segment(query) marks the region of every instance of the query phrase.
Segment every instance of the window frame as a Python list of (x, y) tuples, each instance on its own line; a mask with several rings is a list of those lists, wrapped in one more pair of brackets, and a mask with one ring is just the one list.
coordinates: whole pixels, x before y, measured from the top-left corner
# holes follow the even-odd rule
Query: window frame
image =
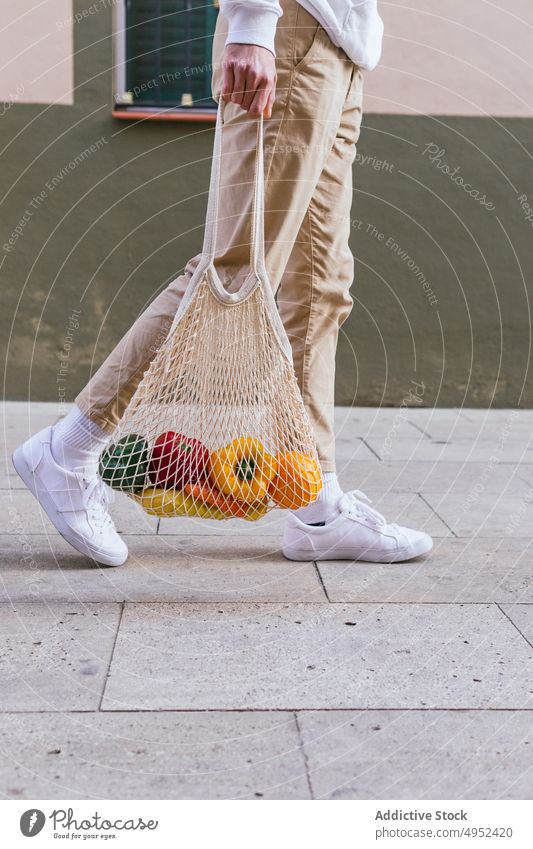
[[(113, 31), (112, 35), (113, 49), (113, 88), (112, 97), (113, 103), (112, 116), (121, 120), (152, 120), (161, 121), (204, 122), (214, 123), (216, 119), (216, 105), (200, 108), (180, 105), (170, 106), (158, 106), (137, 104), (133, 103), (131, 93), (127, 91), (126, 65), (127, 59), (127, 31), (126, 27), (127, 13), (126, 7), (128, 0), (119, 0), (113, 6)], [(213, 0), (214, 7), (219, 9), (219, 0)]]

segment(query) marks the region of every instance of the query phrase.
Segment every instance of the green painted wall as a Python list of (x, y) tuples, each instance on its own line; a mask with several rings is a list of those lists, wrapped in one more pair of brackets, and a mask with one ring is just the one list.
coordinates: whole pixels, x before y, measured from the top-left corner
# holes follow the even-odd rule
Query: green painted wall
[[(533, 277), (533, 217), (518, 198), (526, 194), (533, 207), (533, 120), (517, 119), (367, 116), (359, 151), (361, 160), (355, 171), (356, 190), (352, 215), (354, 222), (353, 247), (358, 260), (355, 294), (356, 304), (340, 350), (339, 396), (345, 404), (356, 396), (368, 403), (398, 404), (408, 392), (411, 378), (425, 382), (424, 403), (446, 405), (532, 405), (532, 383), (528, 372), (531, 341), (530, 301)], [(375, 171), (362, 161), (365, 155), (390, 162), (391, 168)], [(424, 284), (431, 288), (438, 302), (431, 304)]]
[[(533, 120), (523, 119), (366, 116), (355, 170), (352, 246), (357, 259), (357, 278), (353, 291), (356, 307), (343, 329), (338, 362), (338, 402), (344, 404), (401, 404), (417, 380), (424, 405), (532, 405), (533, 394), (528, 372), (530, 341), (529, 294), (533, 277), (533, 227), (517, 197), (526, 195), (533, 207)], [(0, 247), (14, 238), (11, 251), (0, 248), (3, 308), (0, 313), (2, 343), (6, 349), (5, 394), (9, 399), (71, 400), (148, 301), (182, 269), (187, 259), (200, 249), (212, 134), (211, 126), (156, 123), (137, 125), (112, 119), (110, 9), (105, 9), (74, 26), (77, 86), (74, 107), (11, 106), (0, 119), (1, 169)], [(479, 194), (475, 198), (456, 182), (460, 176)], [(432, 161), (426, 149), (446, 151)], [(24, 215), (18, 236), (11, 236)]]

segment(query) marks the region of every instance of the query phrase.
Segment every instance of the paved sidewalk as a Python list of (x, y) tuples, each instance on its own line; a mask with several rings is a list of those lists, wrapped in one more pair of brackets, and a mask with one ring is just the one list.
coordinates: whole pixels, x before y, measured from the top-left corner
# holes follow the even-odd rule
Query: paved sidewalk
[(289, 563), (278, 552), (283, 515), (274, 512), (255, 525), (149, 518), (126, 497), (118, 497), (112, 512), (131, 550), (128, 563), (116, 569), (98, 569), (71, 550), (57, 535), (10, 466), (10, 452), (27, 435), (59, 418), (55, 404), (7, 403), (4, 432), (6, 459), (0, 471), (2, 556), (0, 612), (2, 647), (0, 658), (0, 795), (5, 798), (416, 798), (531, 798), (533, 790), (533, 542), (533, 411), (338, 409), (338, 459), (343, 486), (364, 489), (390, 519), (424, 528), (435, 537), (435, 551), (426, 561), (384, 566), (349, 562)]

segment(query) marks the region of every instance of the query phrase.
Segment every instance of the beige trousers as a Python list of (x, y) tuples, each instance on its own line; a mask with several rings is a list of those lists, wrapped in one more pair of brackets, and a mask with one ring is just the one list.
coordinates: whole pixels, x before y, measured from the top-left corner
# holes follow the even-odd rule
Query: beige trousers
[[(276, 38), (277, 95), (271, 119), (265, 122), (265, 238), (266, 266), (292, 348), (294, 365), (306, 407), (312, 420), (323, 470), (335, 470), (333, 419), (335, 359), (339, 328), (351, 311), (352, 301), (349, 291), (353, 277), (353, 258), (348, 245), (352, 196), (352, 168), (361, 121), (362, 74), (341, 49), (335, 47), (321, 25), (294, 0), (281, 0), (283, 15), (279, 20)], [(199, 257), (189, 261), (183, 274), (170, 284), (151, 304), (114, 349), (75, 401), (82, 411), (105, 430), (112, 431), (122, 415), (151, 360), (164, 339)], [(236, 290), (249, 259), (251, 199), (256, 132), (256, 124), (235, 104), (226, 105), (222, 138), (222, 172), (216, 265), (224, 285)], [(213, 50), (213, 91), (216, 96), (221, 81), (220, 60), (226, 36), (226, 21), (219, 15)]]

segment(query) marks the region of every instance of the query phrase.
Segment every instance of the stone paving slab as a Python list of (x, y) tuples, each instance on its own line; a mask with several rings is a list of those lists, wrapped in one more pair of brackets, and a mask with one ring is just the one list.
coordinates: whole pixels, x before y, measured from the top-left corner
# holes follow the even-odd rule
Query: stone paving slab
[(4, 456), (2, 464), (0, 467), (0, 490), (23, 490), (26, 488), (23, 482), (14, 470), (11, 463), (10, 458), (8, 466)]
[(404, 563), (382, 565), (347, 561), (324, 561), (317, 564), (329, 598), (334, 602), (465, 602), (476, 603), (520, 601), (533, 603), (533, 576), (531, 566), (533, 551), (533, 541), (521, 539), (447, 539), (438, 541), (429, 557)]
[(468, 496), (477, 492), (475, 487), (482, 484), (484, 493), (524, 496), (531, 491), (533, 484), (533, 465), (504, 463), (498, 463), (488, 469), (486, 462), (447, 462), (415, 461), (381, 462), (376, 461), (369, 463), (338, 462), (338, 473), (341, 484), (346, 490), (360, 488), (373, 498), (393, 492), (423, 491), (425, 495), (431, 493), (447, 493)]
[[(450, 427), (473, 428), (499, 428), (508, 425), (511, 431), (521, 427), (529, 427), (533, 431), (533, 410), (469, 408), (438, 408), (413, 406), (409, 408), (387, 407), (335, 407), (335, 426), (339, 431), (348, 426), (358, 425), (364, 428), (389, 426), (406, 421), (428, 431), (444, 424)], [(59, 405), (55, 402), (34, 402), (4, 401), (1, 408), (2, 431), (29, 424), (29, 432), (34, 432), (36, 425), (44, 426), (55, 422), (67, 414), (74, 405), (70, 404)]]
[(15, 711), (72, 710), (76, 709), (95, 710), (99, 705), (119, 622), (120, 606), (113, 604), (86, 605), (73, 603), (46, 604), (34, 603), (0, 604), (0, 634), (2, 645), (0, 657), (0, 710)]
[(472, 422), (463, 420), (452, 426), (444, 420), (442, 422), (437, 415), (428, 424), (428, 430), (422, 428), (422, 432), (430, 440), (462, 441), (468, 439), (475, 443), (493, 442), (498, 451), (505, 455), (508, 444), (516, 442), (522, 443), (526, 447), (531, 447), (532, 429), (530, 421), (514, 416), (515, 410), (511, 410), (504, 419), (493, 419), (491, 413), (483, 420)]
[(372, 506), (384, 514), (387, 521), (392, 522), (425, 531), (435, 537), (446, 537), (451, 535), (451, 531), (436, 513), (418, 494), (388, 492), (378, 496), (373, 501)]
[(278, 544), (271, 537), (248, 540), (236, 539), (144, 536), (124, 537), (131, 553), (128, 561), (119, 568), (100, 568), (76, 552), (63, 540), (52, 534), (48, 536), (32, 536), (24, 540), (16, 536), (2, 537), (3, 558), (0, 585), (0, 601), (82, 601), (86, 602), (155, 601), (269, 601), (278, 602), (325, 601), (326, 597), (313, 563), (288, 562), (280, 553)]
[(31, 436), (40, 431), (44, 428), (55, 423), (58, 419), (57, 414), (38, 414), (18, 421), (12, 424), (5, 425), (1, 429), (0, 444), (3, 456), (1, 469), (3, 473), (11, 462), (11, 456), (15, 448)]
[(196, 709), (411, 708), (533, 708), (532, 685), (523, 672), (533, 656), (533, 650), (496, 605), (362, 604), (251, 605), (247, 604), (126, 605), (104, 696), (103, 709)]
[(337, 437), (346, 448), (358, 438), (376, 450), (374, 442), (379, 441), (381, 455), (391, 451), (395, 442), (406, 441), (442, 445), (469, 440), (472, 444), (493, 442), (495, 446), (501, 443), (520, 442), (526, 446), (531, 438), (531, 428), (529, 424), (509, 417), (503, 421), (496, 421), (490, 418), (477, 422), (469, 422), (460, 417), (451, 419), (439, 416), (440, 410), (433, 418), (422, 421), (418, 420), (409, 412), (397, 410), (394, 417), (382, 418), (381, 411), (376, 411), (377, 415), (371, 420), (361, 422), (345, 420), (339, 422), (336, 426)]
[[(399, 416), (404, 419), (416, 422), (419, 426), (436, 418), (445, 422), (467, 421), (465, 408), (444, 408), (422, 407), (414, 405), (408, 408), (390, 407), (384, 407), (336, 406), (335, 411), (335, 425), (336, 429), (353, 422), (372, 427), (376, 423), (385, 422), (389, 425), (397, 420)], [(490, 411), (497, 416), (501, 413), (510, 413), (506, 410)], [(478, 411), (486, 413), (485, 409)]]
[(453, 408), (423, 407), (415, 405), (408, 408), (390, 407), (335, 407), (335, 427), (339, 429), (350, 424), (358, 424), (369, 428), (395, 424), (405, 421), (433, 435), (432, 431), (441, 427), (465, 429), (469, 433), (475, 433), (474, 428), (479, 432), (488, 428), (500, 431), (504, 428), (511, 433), (521, 427), (528, 427), (533, 431), (533, 410), (517, 410), (513, 408)]
[(529, 643), (533, 646), (533, 604), (514, 603), (512, 604), (501, 605), (504, 612), (515, 625)]
[[(518, 410), (506, 408), (496, 409), (492, 408), (488, 411), (483, 408), (465, 408), (462, 409), (462, 417), (471, 422), (484, 421), (487, 417), (487, 411), (491, 420), (503, 422), (507, 421), (510, 417), (515, 421), (527, 424), (533, 429), (533, 409), (522, 409)], [(433, 410), (434, 415), (439, 415), (441, 410)], [(516, 412), (518, 412), (518, 416), (514, 417)]]
[[(221, 522), (187, 518), (162, 519), (159, 526), (158, 534), (163, 535), (177, 534), (198, 536), (215, 535), (220, 539), (234, 540), (236, 535), (250, 537), (262, 537), (271, 536), (281, 540), (287, 511), (273, 510), (257, 522), (244, 523), (238, 520), (230, 520)], [(448, 527), (436, 514), (416, 493), (390, 492), (379, 493), (373, 505), (379, 510), (384, 512), (388, 520), (410, 525), (424, 530), (437, 537), (449, 536), (451, 532)]]
[(0, 425), (2, 434), (8, 437), (15, 433), (20, 433), (24, 439), (24, 433), (33, 433), (38, 429), (55, 423), (67, 413), (73, 405), (61, 405), (51, 402), (3, 401), (0, 408)]
[(309, 794), (304, 761), (294, 717), (291, 713), (164, 713), (80, 713), (5, 715), (0, 717), (0, 796), (9, 799), (81, 799), (85, 798), (106, 799), (308, 799)]
[(361, 438), (365, 443), (371, 435), (382, 440), (387, 438), (400, 439), (418, 439), (421, 435), (420, 429), (409, 420), (404, 411), (395, 408), (393, 416), (382, 417), (377, 409), (373, 411), (375, 415), (361, 420), (357, 415), (353, 417), (343, 414), (343, 410), (336, 410), (335, 425), (336, 439), (341, 440), (344, 445), (348, 446), (350, 442)]
[(474, 491), (470, 494), (459, 498), (454, 494), (421, 493), (431, 507), (453, 531), (458, 537), (470, 537), (479, 535), (485, 537), (518, 537), (530, 539), (532, 534), (533, 504), (533, 488), (522, 496), (488, 494), (484, 492), (478, 494)]
[(337, 459), (341, 458), (345, 460), (349, 459), (353, 462), (366, 462), (378, 459), (369, 445), (351, 431), (347, 431), (337, 437), (336, 442), (336, 449)]
[[(372, 433), (384, 436), (391, 432), (406, 437), (416, 438), (417, 433), (425, 434), (428, 439), (452, 438), (460, 432), (472, 439), (499, 439), (503, 432), (506, 440), (522, 437), (533, 431), (533, 410), (479, 409), (422, 408), (413, 406), (409, 408), (393, 408), (337, 407), (335, 411), (335, 427), (340, 437), (360, 438)], [(2, 436), (15, 445), (19, 444), (20, 439), (63, 418), (74, 405), (60, 405), (54, 402), (3, 402), (0, 413)]]
[(220, 540), (227, 540), (234, 541), (236, 537), (250, 539), (271, 537), (273, 547), (282, 537), (286, 514), (285, 510), (272, 509), (262, 518), (253, 522), (247, 522), (237, 519), (231, 519), (219, 521), (195, 518), (178, 517), (172, 518), (161, 518), (158, 529), (158, 535), (180, 535), (188, 538), (195, 537), (216, 537)]
[(125, 495), (121, 493), (116, 493), (115, 501), (110, 505), (110, 512), (118, 532), (122, 534), (155, 534), (159, 525), (159, 519), (146, 513), (141, 506)]
[(58, 404), (54, 403), (38, 402), (29, 404), (25, 402), (3, 402), (0, 406), (0, 444), (2, 455), (0, 463), (0, 486), (20, 488), (24, 486), (14, 471), (11, 461), (11, 455), (13, 451), (19, 444), (30, 436), (47, 426), (55, 423), (60, 418), (61, 410)]
[[(480, 440), (461, 438), (450, 440), (429, 440), (420, 434), (419, 438), (394, 438), (390, 444), (381, 439), (375, 434), (369, 434), (366, 441), (369, 447), (381, 460), (418, 462), (422, 461), (445, 462), (451, 461), (472, 462), (494, 462), (490, 459), (498, 455), (498, 442), (492, 439)], [(533, 463), (533, 436), (527, 438), (507, 441), (498, 459), (516, 463)], [(337, 456), (344, 461), (350, 457), (349, 449), (341, 446)]]
[[(10, 417), (16, 418), (20, 416), (25, 418), (29, 417), (33, 418), (34, 415), (41, 413), (57, 418), (63, 415), (71, 409), (74, 404), (64, 404), (60, 405), (54, 401), (50, 402), (38, 401), (13, 401), (9, 400), (2, 402), (2, 408), (4, 412), (5, 420), (9, 421)], [(366, 410), (371, 408), (362, 408)]]
[(314, 798), (322, 799), (530, 799), (533, 792), (533, 713), (529, 711), (408, 711), (376, 711), (354, 712), (332, 712), (299, 713), (298, 718), (305, 750)]
[(354, 424), (350, 426), (351, 432), (366, 441), (377, 438), (389, 445), (389, 440), (413, 440), (421, 438), (430, 442), (441, 443), (470, 440), (474, 443), (491, 441), (502, 449), (507, 443), (517, 441), (527, 445), (531, 439), (532, 427), (529, 421), (525, 420), (514, 410), (505, 411), (505, 417), (494, 417), (491, 410), (482, 418), (471, 421), (462, 416), (452, 417), (440, 414), (444, 411), (438, 409), (432, 412), (432, 416), (423, 418), (416, 414), (421, 411), (410, 409), (397, 412), (396, 418), (381, 418), (380, 410), (374, 419), (364, 424)]

